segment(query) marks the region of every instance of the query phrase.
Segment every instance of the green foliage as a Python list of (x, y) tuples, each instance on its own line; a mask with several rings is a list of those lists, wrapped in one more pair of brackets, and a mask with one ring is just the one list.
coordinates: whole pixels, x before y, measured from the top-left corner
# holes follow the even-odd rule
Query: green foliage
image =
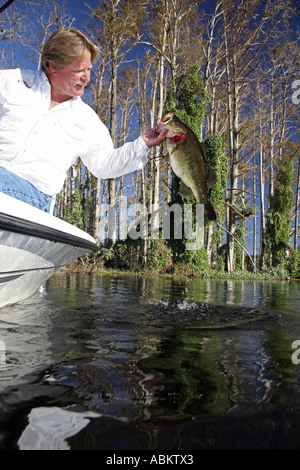
[(71, 202), (69, 206), (65, 208), (65, 217), (68, 221), (70, 223), (82, 229), (84, 228), (84, 217), (83, 200), (83, 196), (80, 190), (76, 188), (71, 197)]
[(286, 257), (286, 250), (289, 249), (289, 236), (293, 202), (294, 196), (292, 188), (293, 162), (291, 158), (284, 158), (280, 162), (276, 178), (274, 195), (270, 197), (270, 208), (267, 217), (267, 234), (266, 232), (269, 253), (272, 255), (272, 265), (276, 267), (284, 262)]
[(104, 246), (101, 246), (98, 251), (97, 254), (97, 256), (103, 260), (103, 262), (107, 262), (111, 260), (114, 256), (113, 252), (111, 250)]
[(300, 279), (300, 252), (295, 250), (291, 250), (290, 253), (290, 257), (287, 264), (287, 268), (290, 276), (293, 279)]
[(210, 136), (205, 140), (205, 144), (207, 149), (207, 159), (208, 163), (218, 170), (217, 175), (217, 181), (214, 187), (219, 186), (219, 189), (222, 191), (226, 188), (228, 179), (229, 165), (228, 160), (223, 150), (224, 148), (224, 144), (222, 136), (219, 134), (215, 134)]
[(128, 271), (129, 270), (133, 271), (141, 268), (140, 252), (141, 244), (141, 240), (132, 240), (128, 237), (126, 240), (122, 240), (117, 242), (104, 256), (104, 267), (110, 269), (115, 269)]
[(160, 239), (155, 240), (151, 240), (151, 245), (147, 252), (147, 259), (145, 265), (145, 269), (156, 272), (165, 272), (169, 270), (173, 263), (172, 258), (172, 251), (170, 247), (168, 247), (164, 241)]
[(203, 246), (198, 250), (186, 250), (185, 255), (185, 261), (186, 265), (193, 268), (197, 273), (206, 274), (210, 271), (208, 258), (205, 246)]
[(209, 164), (213, 167), (216, 174), (216, 182), (211, 189), (210, 193), (210, 197), (213, 205), (218, 215), (220, 221), (225, 215), (224, 195), (224, 191), (227, 186), (229, 167), (228, 159), (227, 158), (223, 151), (224, 144), (221, 134), (215, 134), (205, 139), (205, 145), (207, 149), (207, 160)]
[(168, 111), (172, 111), (175, 112), (179, 119), (192, 129), (200, 140), (202, 139), (201, 132), (202, 125), (205, 115), (206, 110), (210, 100), (210, 94), (204, 87), (203, 82), (199, 76), (199, 66), (196, 64), (189, 67), (186, 73), (178, 78), (172, 85), (167, 97)]
[[(226, 273), (225, 272), (225, 254), (221, 252), (216, 252), (218, 253), (214, 254), (213, 263), (213, 268), (214, 270), (218, 275)], [(221, 251), (223, 250), (218, 250)]]
[[(242, 259), (243, 251), (240, 245), (236, 244), (236, 249), (235, 254), (236, 252), (235, 268), (237, 271), (241, 271), (242, 269)], [(241, 226), (237, 228), (235, 234), (236, 239), (244, 246), (245, 244), (244, 235), (244, 231), (243, 226)]]

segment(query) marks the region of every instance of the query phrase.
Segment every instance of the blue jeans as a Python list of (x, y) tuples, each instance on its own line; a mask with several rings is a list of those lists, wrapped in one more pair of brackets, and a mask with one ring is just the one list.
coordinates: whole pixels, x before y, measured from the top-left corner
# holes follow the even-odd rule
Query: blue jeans
[(29, 204), (37, 208), (45, 211), (49, 211), (51, 199), (51, 196), (45, 194), (40, 191), (33, 185), (28, 181), (18, 176), (6, 169), (0, 166), (0, 192), (15, 198), (19, 200)]

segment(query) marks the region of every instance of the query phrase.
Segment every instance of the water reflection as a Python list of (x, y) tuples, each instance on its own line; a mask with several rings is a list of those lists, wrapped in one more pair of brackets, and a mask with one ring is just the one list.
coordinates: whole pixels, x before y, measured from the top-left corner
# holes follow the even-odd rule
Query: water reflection
[[(87, 449), (173, 449), (238, 448), (276, 448), (278, 437), (284, 435), (280, 445), (284, 448), (298, 448), (299, 439), (299, 368), (291, 360), (291, 343), (300, 338), (299, 313), (299, 289), (297, 283), (255, 283), (243, 281), (179, 280), (162, 278), (69, 276), (58, 274), (48, 282), (45, 291), (28, 301), (1, 310), (1, 338), (7, 346), (7, 357), (0, 374), (0, 417), (2, 421), (2, 447), (41, 446), (52, 429), (45, 416), (52, 416), (53, 423), (62, 419), (64, 430), (52, 446), (56, 448)], [(20, 416), (19, 425), (12, 437), (8, 422), (16, 422), (16, 414)], [(34, 437), (37, 428), (42, 430), (40, 445)], [(270, 431), (270, 416), (275, 416), (273, 424)]]
[(98, 417), (97, 413), (83, 413), (69, 409), (63, 409), (56, 407), (41, 407), (32, 409), (29, 415), (29, 423), (18, 441), (19, 450), (70, 450), (67, 439), (79, 433), (82, 429), (86, 427), (89, 422), (91, 417)]

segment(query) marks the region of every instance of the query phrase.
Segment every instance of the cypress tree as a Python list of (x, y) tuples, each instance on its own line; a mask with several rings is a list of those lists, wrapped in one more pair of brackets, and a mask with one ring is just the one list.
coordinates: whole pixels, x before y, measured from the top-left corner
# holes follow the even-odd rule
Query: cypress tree
[(292, 211), (294, 195), (292, 188), (293, 166), (293, 158), (282, 158), (279, 163), (275, 183), (275, 190), (270, 199), (270, 208), (267, 215), (267, 225), (266, 230), (267, 246), (269, 254), (272, 260), (272, 266), (277, 267), (284, 264), (286, 257), (286, 252), (289, 248), (289, 236), (292, 217)]

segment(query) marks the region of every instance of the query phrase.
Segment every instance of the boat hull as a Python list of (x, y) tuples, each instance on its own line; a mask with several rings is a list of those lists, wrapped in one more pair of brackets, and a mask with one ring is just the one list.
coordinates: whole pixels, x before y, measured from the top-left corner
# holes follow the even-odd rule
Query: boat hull
[(97, 248), (95, 240), (89, 235), (68, 223), (19, 201), (4, 195), (0, 193), (0, 308), (26, 299), (33, 295), (55, 272), (75, 259)]

